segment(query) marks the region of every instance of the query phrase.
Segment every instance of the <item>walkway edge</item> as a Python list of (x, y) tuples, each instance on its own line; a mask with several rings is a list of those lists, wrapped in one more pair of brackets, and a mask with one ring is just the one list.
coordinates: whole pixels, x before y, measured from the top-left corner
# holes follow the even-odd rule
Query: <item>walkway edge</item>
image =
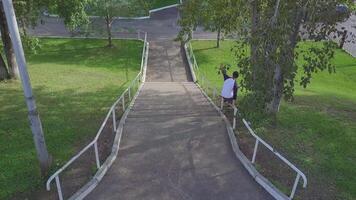
[(254, 179), (257, 183), (258, 183), (270, 194), (276, 199), (279, 200), (288, 200), (290, 199), (270, 182), (270, 181), (257, 171), (253, 165), (241, 151), (237, 142), (237, 139), (234, 132), (230, 122), (229, 121), (226, 116), (215, 104), (211, 99), (203, 90), (200, 86), (200, 85), (196, 83), (197, 87), (200, 89), (203, 94), (220, 114), (224, 121), (228, 132), (230, 142), (232, 146), (232, 148), (236, 156)]
[[(209, 96), (208, 96), (198, 83), (199, 82), (195, 82), (195, 83), (202, 93), (208, 100), (213, 107), (217, 110), (224, 121), (228, 132), (230, 142), (235, 155), (258, 184), (259, 184), (271, 195), (276, 199), (279, 200), (289, 200), (290, 198), (288, 197), (277, 188), (266, 178), (256, 170), (256, 169), (251, 162), (243, 153), (240, 149), (233, 129), (230, 123), (225, 114), (221, 111), (219, 107), (218, 108)], [(191, 69), (192, 77), (196, 77), (193, 67), (191, 62), (188, 62), (190, 68)], [(190, 60), (188, 56), (188, 49), (184, 48), (187, 58), (188, 61)]]
[(91, 180), (73, 195), (68, 199), (71, 200), (81, 200), (85, 198), (89, 193), (93, 191), (100, 182), (116, 159), (117, 157), (120, 146), (123, 130), (127, 117), (133, 106), (137, 98), (141, 91), (144, 84), (144, 81), (140, 86), (137, 93), (136, 94), (130, 104), (130, 105), (125, 112), (122, 117), (118, 128), (116, 132), (116, 135), (114, 140), (114, 144), (112, 148), (112, 151), (110, 155), (103, 164), (102, 166), (97, 172)]

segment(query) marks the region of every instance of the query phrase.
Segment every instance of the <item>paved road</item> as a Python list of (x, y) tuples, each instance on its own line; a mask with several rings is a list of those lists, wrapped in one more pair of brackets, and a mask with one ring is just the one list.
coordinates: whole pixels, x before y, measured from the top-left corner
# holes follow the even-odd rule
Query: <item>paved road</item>
[[(148, 33), (150, 41), (161, 39), (171, 39), (176, 37), (180, 29), (179, 25), (177, 23), (179, 16), (177, 8), (171, 8), (162, 11), (153, 13), (150, 19), (134, 20), (115, 20), (113, 24), (113, 36), (121, 38), (137, 38), (137, 30), (143, 31)], [(29, 34), (40, 36), (66, 36), (68, 37), (72, 35), (67, 29), (64, 25), (63, 20), (56, 18), (44, 17), (42, 21), (35, 29), (29, 30)], [(90, 36), (105, 36), (105, 25), (103, 19), (93, 19), (93, 25), (94, 29), (91, 29), (91, 33)], [(200, 29), (193, 35), (197, 38), (213, 39), (217, 37), (215, 33), (206, 32), (202, 29)]]
[[(343, 48), (344, 48), (344, 50), (351, 54), (354, 57), (356, 57), (356, 15), (352, 15), (349, 19), (342, 23), (338, 25), (338, 27), (341, 31), (341, 27), (344, 27), (348, 32), (347, 38)], [(339, 42), (339, 38), (338, 38), (336, 42)]]

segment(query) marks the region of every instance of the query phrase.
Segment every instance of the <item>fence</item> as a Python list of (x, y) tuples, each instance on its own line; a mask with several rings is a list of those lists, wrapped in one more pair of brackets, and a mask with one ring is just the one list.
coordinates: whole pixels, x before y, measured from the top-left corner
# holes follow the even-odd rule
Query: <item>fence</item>
[(143, 39), (139, 36), (139, 40), (142, 40), (144, 44), (142, 55), (141, 68), (140, 72), (138, 74), (128, 87), (121, 95), (111, 107), (95, 137), (91, 142), (78, 153), (73, 157), (63, 166), (59, 169), (47, 180), (46, 187), (49, 192), (51, 188), (51, 181), (55, 180), (59, 200), (64, 200), (60, 178), (60, 174), (70, 166), (75, 161), (90, 149), (94, 148), (94, 153), (96, 165), (96, 170), (98, 170), (103, 166), (101, 160), (104, 160), (99, 157), (98, 141), (103, 132), (106, 127), (112, 127), (112, 131), (116, 134), (118, 129), (118, 125), (121, 119), (119, 115), (123, 114), (132, 100), (134, 95), (139, 89), (141, 83), (145, 82), (145, 78), (147, 62), (149, 45), (147, 41), (147, 33), (143, 34), (142, 33)]
[[(218, 91), (217, 87), (213, 84), (206, 78), (204, 73), (200, 70), (195, 57), (191, 43), (190, 42), (184, 45), (190, 69), (192, 73), (193, 81), (197, 83), (204, 91), (208, 95), (215, 105), (220, 105), (220, 109), (223, 111), (224, 102), (222, 101)], [(251, 161), (252, 164), (255, 164), (258, 147), (260, 143), (262, 144), (276, 156), (286, 164), (293, 170), (297, 173), (290, 195), (289, 193), (289, 199), (293, 199), (301, 177), (303, 180), (303, 188), (306, 188), (307, 184), (307, 179), (304, 173), (300, 170), (283, 156), (279, 153), (270, 145), (256, 134), (246, 119), (242, 118), (243, 125), (247, 128), (249, 132), (255, 139), (255, 144), (253, 154)], [(238, 115), (239, 113), (237, 108), (233, 105), (232, 107), (233, 111), (232, 124), (233, 122), (233, 128), (235, 131), (237, 120)]]

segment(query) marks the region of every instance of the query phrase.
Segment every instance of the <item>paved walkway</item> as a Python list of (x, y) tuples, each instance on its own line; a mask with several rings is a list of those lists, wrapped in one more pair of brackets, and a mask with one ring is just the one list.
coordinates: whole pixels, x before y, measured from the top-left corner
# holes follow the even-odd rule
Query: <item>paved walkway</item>
[(184, 64), (179, 45), (169, 40), (151, 41), (147, 76), (147, 80), (132, 109), (125, 124), (118, 157), (98, 186), (85, 199), (94, 200), (100, 199), (111, 200), (137, 200), (141, 199), (150, 200), (173, 200), (200, 199), (204, 200), (215, 199), (227, 200), (231, 199), (266, 200), (273, 198), (257, 184), (234, 155), (230, 145), (225, 125), (218, 113), (203, 95), (196, 85), (190, 81), (189, 73)]

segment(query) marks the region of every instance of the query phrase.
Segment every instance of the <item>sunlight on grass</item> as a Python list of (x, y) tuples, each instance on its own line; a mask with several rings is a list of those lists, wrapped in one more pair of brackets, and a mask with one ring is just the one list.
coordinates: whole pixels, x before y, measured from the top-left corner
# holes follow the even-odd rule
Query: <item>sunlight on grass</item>
[[(333, 193), (329, 198), (346, 199), (356, 199), (356, 172), (354, 169), (356, 165), (356, 152), (354, 149), (356, 142), (356, 59), (341, 50), (336, 50), (336, 54), (333, 62), (336, 66), (336, 74), (330, 74), (325, 71), (314, 75), (310, 85), (305, 89), (297, 84), (294, 103), (283, 102), (278, 118), (278, 125), (276, 128), (266, 127), (254, 127), (264, 131), (258, 132), (269, 142), (282, 151), (290, 159), (307, 172), (310, 182), (305, 196), (311, 196), (318, 192), (323, 193), (335, 185), (338, 191)], [(215, 48), (215, 41), (193, 41), (193, 46), (197, 61), (201, 70), (206, 74), (209, 80), (219, 88), (223, 85), (222, 75), (218, 75), (215, 67), (222, 63), (228, 63), (236, 66), (233, 52), (230, 51), (234, 46), (234, 41), (223, 41), (219, 49)], [(302, 49), (316, 43), (306, 42), (301, 44)], [(243, 93), (239, 93), (239, 98), (243, 98)], [(324, 188), (323, 192), (315, 188)], [(237, 70), (236, 67), (231, 70)], [(302, 59), (297, 62), (301, 63)]]
[[(112, 49), (105, 48), (106, 40), (58, 39), (41, 39), (42, 49), (35, 55), (28, 55), (29, 71), (40, 115), (42, 121), (48, 149), (54, 158), (54, 167), (60, 166), (74, 154), (83, 143), (95, 135), (108, 109), (114, 101), (128, 85), (131, 80), (136, 76), (140, 69), (141, 55), (143, 45), (140, 41), (117, 40), (113, 41), (116, 47)], [(7, 83), (0, 83), (0, 150), (1, 154), (0, 161), (0, 199), (5, 199), (16, 193), (29, 191), (38, 187), (41, 183), (40, 175), (30, 128), (27, 119), (27, 113), (20, 81), (11, 81)]]

